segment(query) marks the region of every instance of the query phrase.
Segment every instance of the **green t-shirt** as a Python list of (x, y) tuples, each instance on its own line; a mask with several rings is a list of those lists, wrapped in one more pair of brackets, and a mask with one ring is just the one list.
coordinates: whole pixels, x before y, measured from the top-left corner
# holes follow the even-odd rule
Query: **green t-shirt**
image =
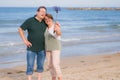
[(39, 22), (35, 17), (33, 17), (28, 19), (20, 26), (23, 30), (27, 30), (28, 32), (28, 37), (27, 35), (28, 42), (29, 40), (32, 44), (32, 46), (31, 47), (27, 47), (27, 50), (29, 50), (37, 52), (43, 50), (45, 50), (45, 42), (44, 33), (46, 29), (47, 26), (44, 21)]

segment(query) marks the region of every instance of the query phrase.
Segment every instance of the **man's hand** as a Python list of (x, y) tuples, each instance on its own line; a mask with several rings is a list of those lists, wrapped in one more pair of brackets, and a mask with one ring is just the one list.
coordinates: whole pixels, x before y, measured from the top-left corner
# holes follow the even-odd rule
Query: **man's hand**
[(20, 28), (19, 27), (18, 31), (23, 41), (27, 47), (31, 47), (32, 46), (31, 42), (29, 42), (26, 38), (24, 34), (24, 31)]
[(31, 47), (32, 46), (31, 42), (27, 41), (29, 40), (24, 40), (24, 42), (27, 47)]

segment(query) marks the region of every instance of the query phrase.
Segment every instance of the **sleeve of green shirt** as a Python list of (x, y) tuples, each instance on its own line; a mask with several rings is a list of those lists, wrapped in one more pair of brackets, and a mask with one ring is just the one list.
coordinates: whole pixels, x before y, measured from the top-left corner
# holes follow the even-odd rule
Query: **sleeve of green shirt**
[(20, 27), (24, 30), (28, 29), (28, 28), (30, 24), (30, 22), (28, 18)]

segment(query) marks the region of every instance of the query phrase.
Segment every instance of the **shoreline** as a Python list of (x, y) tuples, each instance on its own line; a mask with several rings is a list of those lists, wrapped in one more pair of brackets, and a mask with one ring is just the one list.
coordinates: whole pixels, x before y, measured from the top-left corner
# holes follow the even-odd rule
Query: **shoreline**
[[(61, 67), (63, 75), (63, 80), (119, 80), (120, 78), (120, 70), (119, 72), (120, 66), (119, 62), (120, 60), (120, 53), (116, 53), (114, 54), (107, 54), (87, 56), (77, 56), (62, 58), (61, 61)], [(26, 73), (25, 75), (26, 66), (24, 65), (22, 66), (18, 66), (11, 68), (0, 69), (0, 79), (5, 80), (26, 80), (27, 78)], [(45, 71), (43, 73), (43, 80), (47, 80), (50, 79), (50, 75), (49, 71), (46, 70), (46, 62), (45, 64)], [(35, 71), (33, 75), (33, 80), (37, 79), (37, 74)]]

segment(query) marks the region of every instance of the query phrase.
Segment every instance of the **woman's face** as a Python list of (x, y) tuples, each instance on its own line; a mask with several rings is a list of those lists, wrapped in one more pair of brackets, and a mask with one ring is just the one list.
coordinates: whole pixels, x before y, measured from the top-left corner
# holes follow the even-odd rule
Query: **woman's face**
[(46, 16), (45, 17), (45, 22), (48, 26), (52, 21), (52, 19)]

